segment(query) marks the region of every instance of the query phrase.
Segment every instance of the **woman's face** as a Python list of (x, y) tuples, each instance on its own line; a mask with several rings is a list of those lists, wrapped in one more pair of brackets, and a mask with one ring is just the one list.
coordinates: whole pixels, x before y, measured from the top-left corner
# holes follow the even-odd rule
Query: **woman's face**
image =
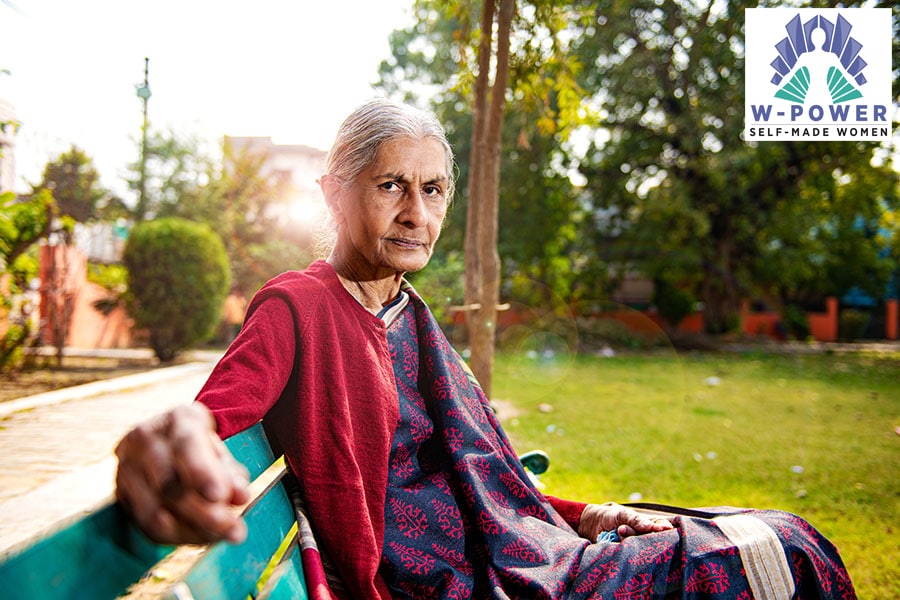
[(383, 143), (371, 165), (360, 173), (356, 180), (345, 189), (335, 180), (322, 181), (338, 230), (336, 253), (362, 274), (371, 274), (373, 269), (380, 277), (421, 269), (427, 264), (439, 235), (448, 204), (447, 192), (448, 180), (444, 147), (435, 139), (418, 139), (403, 137)]

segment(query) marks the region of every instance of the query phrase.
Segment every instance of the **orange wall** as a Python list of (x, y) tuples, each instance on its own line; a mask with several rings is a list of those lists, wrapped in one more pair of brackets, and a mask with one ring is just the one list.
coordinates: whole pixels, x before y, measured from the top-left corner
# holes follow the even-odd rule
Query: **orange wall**
[[(107, 295), (102, 287), (86, 280), (86, 259), (83, 253), (74, 248), (68, 248), (68, 268), (65, 278), (58, 278), (58, 285), (74, 297), (74, 309), (66, 345), (87, 348), (129, 348), (135, 341), (133, 322), (120, 305), (106, 316), (93, 308), (92, 303)], [(815, 340), (828, 342), (838, 339), (838, 299), (831, 297), (826, 300), (826, 313), (807, 313), (811, 334)], [(597, 315), (618, 320), (634, 331), (642, 333), (656, 333), (662, 329), (660, 316), (654, 313), (625, 308)], [(780, 336), (775, 326), (781, 317), (773, 312), (753, 313), (745, 301), (741, 311), (742, 331), (748, 335)], [(52, 255), (61, 261), (63, 248), (43, 246), (41, 250), (41, 317), (46, 320), (49, 314), (46, 305), (50, 298), (49, 262)], [(898, 339), (898, 300), (887, 300), (886, 305), (886, 339)], [(702, 313), (693, 313), (679, 323), (678, 331), (688, 333), (703, 332)], [(526, 311), (514, 309), (500, 313), (501, 326), (507, 326), (526, 321), (533, 317)], [(454, 323), (461, 326), (465, 321), (465, 312), (454, 314)], [(52, 343), (52, 332), (46, 331), (44, 343)]]
[[(774, 312), (752, 312), (749, 307), (749, 302), (744, 302), (740, 314), (743, 334), (751, 336), (767, 336), (781, 340), (785, 334), (777, 329), (781, 316)], [(655, 333), (663, 330), (661, 317), (655, 313), (626, 308), (605, 312), (594, 316), (617, 320), (633, 331), (640, 333)], [(838, 300), (830, 296), (826, 301), (826, 313), (807, 313), (811, 336), (818, 341), (829, 342), (838, 340)], [(678, 331), (685, 333), (700, 333), (704, 330), (703, 315), (698, 312), (689, 315), (679, 323)], [(897, 300), (888, 301), (887, 339), (897, 339)], [(501, 327), (528, 320), (528, 314), (514, 310), (501, 316)], [(465, 313), (457, 313), (454, 323), (459, 326), (465, 322)], [(894, 329), (890, 330), (892, 322)], [(893, 309), (893, 322), (891, 315)]]
[[(87, 280), (87, 262), (84, 253), (73, 247), (58, 247), (43, 246), (40, 253), (41, 303), (40, 311), (42, 323), (48, 323), (52, 315), (49, 306), (54, 297), (59, 298), (64, 294), (71, 298), (72, 314), (65, 346), (84, 348), (129, 348), (133, 341), (132, 328), (134, 323), (127, 315), (123, 307), (118, 306), (106, 316), (92, 307), (93, 302), (105, 297), (107, 293), (102, 287)], [(42, 333), (43, 343), (54, 344), (53, 327), (46, 327)], [(54, 258), (58, 262), (55, 276), (51, 278), (51, 262)], [(65, 273), (61, 270), (65, 263)]]
[(838, 299), (830, 296), (826, 301), (826, 313), (808, 313), (808, 321), (812, 337), (818, 341), (827, 342), (837, 341), (838, 337)]
[(886, 338), (889, 340), (898, 340), (898, 300), (896, 299), (886, 300)]
[(76, 298), (76, 304), (66, 344), (68, 346), (80, 348), (127, 348), (132, 346), (133, 339), (132, 332), (134, 323), (121, 305), (113, 309), (109, 314), (105, 315), (93, 308), (92, 303), (107, 296), (107, 292), (103, 287), (93, 283), (85, 281)]

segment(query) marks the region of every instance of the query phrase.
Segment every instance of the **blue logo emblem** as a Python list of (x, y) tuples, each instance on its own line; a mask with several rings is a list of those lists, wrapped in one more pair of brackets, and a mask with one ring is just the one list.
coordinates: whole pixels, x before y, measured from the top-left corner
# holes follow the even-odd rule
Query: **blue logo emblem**
[(785, 27), (789, 35), (774, 45), (779, 55), (771, 64), (775, 72), (771, 80), (772, 84), (778, 86), (787, 78), (786, 82), (773, 94), (776, 98), (803, 105), (812, 86), (819, 85), (824, 94), (826, 89), (832, 105), (864, 97), (858, 88), (866, 83), (864, 72), (867, 62), (859, 55), (863, 45), (850, 35), (853, 26), (840, 14), (834, 24), (822, 15), (815, 15), (803, 23), (798, 12)]

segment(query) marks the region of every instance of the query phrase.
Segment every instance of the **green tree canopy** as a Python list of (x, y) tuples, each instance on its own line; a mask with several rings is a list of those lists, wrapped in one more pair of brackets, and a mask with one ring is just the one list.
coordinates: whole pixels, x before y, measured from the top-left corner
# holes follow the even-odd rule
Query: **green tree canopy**
[[(151, 130), (147, 134), (147, 144), (145, 158), (145, 201), (143, 206), (137, 205), (130, 208), (132, 219), (137, 222), (160, 216), (177, 214), (183, 207), (188, 198), (195, 198), (196, 191), (209, 183), (209, 173), (212, 168), (213, 162), (208, 152), (203, 151), (198, 137), (188, 133), (179, 133), (172, 130), (162, 132)], [(138, 194), (140, 190), (140, 161), (130, 164), (129, 187)]]
[(51, 193), (46, 190), (41, 190), (31, 196), (20, 200), (11, 192), (0, 194), (0, 262), (4, 268), (10, 265), (31, 246), (51, 232), (52, 220), (56, 214), (56, 205)]
[(107, 192), (100, 187), (99, 175), (91, 159), (84, 151), (73, 145), (69, 150), (63, 153), (55, 160), (48, 163), (45, 167), (40, 185), (35, 186), (35, 190), (46, 189), (51, 191), (58, 207), (59, 214), (69, 216), (77, 222), (86, 222), (98, 217), (98, 211), (108, 196)]
[(740, 299), (768, 292), (784, 298), (798, 294), (801, 288), (841, 294), (854, 285), (883, 290), (885, 269), (878, 267), (873, 236), (860, 234), (859, 219), (871, 223), (883, 206), (896, 204), (896, 174), (887, 162), (872, 162), (881, 151), (876, 143), (780, 142), (746, 143), (740, 138), (743, 125), (743, 48), (744, 2), (706, 3), (642, 1), (627, 3), (595, 2), (593, 23), (573, 43), (586, 66), (580, 80), (602, 106), (603, 124), (581, 163), (591, 206), (600, 219), (594, 234), (598, 250), (612, 262), (638, 268), (651, 277), (689, 286), (703, 302), (707, 330), (720, 333), (733, 327)]
[[(312, 241), (308, 233), (293, 227), (283, 219), (283, 205), (288, 192), (286, 183), (266, 169), (268, 155), (264, 152), (236, 148), (227, 142), (223, 144), (221, 159), (204, 154), (196, 137), (173, 133), (157, 134), (151, 132), (148, 142), (148, 166), (146, 184), (148, 214), (161, 218), (176, 217), (206, 224), (222, 239), (228, 255), (233, 283), (246, 294), (251, 294), (270, 278), (285, 270), (302, 268), (312, 261)], [(133, 165), (132, 186), (138, 185), (138, 165)]]
[(20, 367), (21, 361), (21, 348), (28, 343), (33, 333), (30, 315), (21, 310), (11, 319), (11, 312), (14, 307), (13, 296), (25, 290), (29, 282), (38, 272), (38, 262), (34, 254), (37, 242), (49, 235), (56, 208), (52, 195), (46, 190), (40, 190), (27, 198), (18, 199), (13, 192), (0, 193), (0, 274), (9, 278), (10, 288), (0, 299), (0, 316), (7, 321), (8, 328), (0, 339), (0, 370)]
[[(509, 107), (504, 127), (501, 171), (499, 248), (506, 294), (521, 294), (532, 277), (566, 298), (593, 298), (614, 287), (617, 277), (636, 270), (677, 293), (662, 296), (702, 299), (709, 331), (724, 331), (736, 324), (737, 309), (742, 298), (765, 298), (777, 304), (817, 304), (827, 295), (840, 295), (855, 287), (880, 297), (893, 263), (886, 250), (896, 236), (897, 176), (891, 161), (891, 149), (870, 143), (746, 143), (740, 138), (743, 125), (744, 9), (757, 4), (735, 0), (719, 3), (642, 0), (634, 2), (519, 2), (511, 39)], [(414, 101), (422, 89), (445, 124), (460, 163), (460, 205), (449, 214), (443, 250), (461, 248), (472, 130), (471, 107), (480, 2), (419, 2), (414, 25), (392, 35), (393, 58), (383, 63), (381, 86), (389, 93)], [(566, 127), (553, 127), (553, 116), (580, 128), (578, 137), (589, 141), (586, 152), (565, 142)], [(582, 89), (591, 95), (599, 120), (579, 102)], [(583, 188), (573, 184), (567, 176), (575, 164), (583, 177)], [(893, 30), (898, 32), (898, 5), (880, 0), (875, 5), (894, 9)], [(893, 49), (896, 65), (900, 40), (895, 34)], [(900, 70), (893, 71), (896, 92)]]

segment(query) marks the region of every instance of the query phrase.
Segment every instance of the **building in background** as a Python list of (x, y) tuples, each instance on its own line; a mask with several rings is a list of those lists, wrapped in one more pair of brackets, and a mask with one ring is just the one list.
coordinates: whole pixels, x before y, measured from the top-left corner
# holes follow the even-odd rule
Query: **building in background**
[(18, 126), (13, 105), (0, 97), (0, 192), (12, 191), (14, 187), (15, 173), (15, 135)]
[(271, 215), (279, 220), (310, 224), (322, 218), (325, 212), (325, 207), (317, 181), (319, 177), (324, 171), (327, 152), (304, 145), (283, 145), (274, 143), (271, 137), (239, 137), (225, 136), (224, 145), (232, 150), (234, 157), (245, 153), (266, 156), (263, 166), (263, 174), (274, 177), (285, 189), (284, 201), (270, 208), (279, 214)]

